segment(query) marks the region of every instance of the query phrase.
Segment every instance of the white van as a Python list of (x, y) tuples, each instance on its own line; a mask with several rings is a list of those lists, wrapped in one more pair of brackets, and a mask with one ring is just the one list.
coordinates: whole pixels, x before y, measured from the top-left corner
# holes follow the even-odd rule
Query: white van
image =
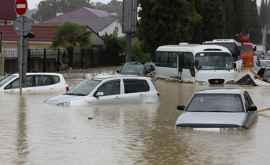
[(226, 48), (222, 46), (214, 45), (199, 45), (183, 44), (178, 45), (172, 45), (160, 46), (156, 51), (156, 62), (155, 62), (157, 69), (156, 71), (157, 77), (168, 78), (178, 78), (184, 81), (208, 82), (212, 80), (221, 80), (225, 82), (233, 81), (237, 77), (237, 73), (233, 58), (231, 52)]

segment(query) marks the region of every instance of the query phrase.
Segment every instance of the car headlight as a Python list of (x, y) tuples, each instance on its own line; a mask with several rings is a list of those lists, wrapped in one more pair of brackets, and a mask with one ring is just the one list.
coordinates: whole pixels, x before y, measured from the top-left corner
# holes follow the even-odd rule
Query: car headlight
[(196, 83), (197, 85), (206, 86), (208, 85), (208, 82), (204, 81), (196, 81)]
[(69, 102), (66, 102), (62, 103), (58, 103), (57, 106), (61, 106), (65, 107), (70, 106), (71, 103)]

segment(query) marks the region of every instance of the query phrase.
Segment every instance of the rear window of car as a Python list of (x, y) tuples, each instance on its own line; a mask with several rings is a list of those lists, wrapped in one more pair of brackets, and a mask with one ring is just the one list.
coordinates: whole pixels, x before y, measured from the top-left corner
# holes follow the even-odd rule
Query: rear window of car
[(187, 106), (187, 111), (192, 112), (242, 112), (244, 111), (242, 102), (241, 97), (239, 94), (196, 94), (192, 99), (188, 107)]
[(125, 92), (126, 94), (131, 93), (146, 92), (150, 90), (150, 88), (146, 80), (130, 79), (126, 79), (124, 80), (124, 84)]

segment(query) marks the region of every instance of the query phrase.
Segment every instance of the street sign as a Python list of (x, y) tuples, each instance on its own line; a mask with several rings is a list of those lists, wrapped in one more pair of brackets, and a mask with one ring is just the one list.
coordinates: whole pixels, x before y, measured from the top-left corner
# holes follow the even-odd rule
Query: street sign
[(28, 7), (27, 2), (27, 0), (16, 0), (16, 13), (19, 15), (24, 15), (26, 12)]
[[(24, 17), (19, 17), (15, 20), (14, 24), (14, 28), (18, 35), (19, 33), (19, 36), (22, 32), (23, 29), (24, 36), (31, 32), (32, 30), (32, 28), (33, 20), (27, 17), (23, 16)], [(24, 25), (23, 23), (24, 20)]]

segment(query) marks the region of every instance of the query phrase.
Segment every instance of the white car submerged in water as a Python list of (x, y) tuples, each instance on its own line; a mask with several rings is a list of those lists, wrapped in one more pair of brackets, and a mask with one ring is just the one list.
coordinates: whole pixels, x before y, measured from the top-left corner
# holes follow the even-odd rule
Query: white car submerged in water
[[(23, 92), (29, 94), (52, 93), (63, 93), (67, 91), (68, 87), (62, 74), (54, 73), (27, 73), (24, 85), (22, 89)], [(19, 93), (19, 75), (17, 74), (11, 74), (0, 79), (0, 93)]]
[(104, 75), (100, 76), (97, 76), (90, 80), (85, 80), (80, 83), (71, 90), (64, 95), (62, 95), (50, 98), (44, 102), (49, 104), (61, 106), (84, 106), (92, 104), (124, 104), (133, 103), (137, 104), (146, 103), (159, 103), (159, 94), (156, 89), (151, 78), (134, 76), (114, 75)]
[(178, 110), (184, 110), (183, 114), (179, 116), (176, 122), (177, 127), (205, 128), (249, 128), (257, 119), (257, 108), (254, 104), (248, 92), (238, 89), (210, 89), (196, 92), (193, 96), (187, 107), (183, 106), (178, 106)]

